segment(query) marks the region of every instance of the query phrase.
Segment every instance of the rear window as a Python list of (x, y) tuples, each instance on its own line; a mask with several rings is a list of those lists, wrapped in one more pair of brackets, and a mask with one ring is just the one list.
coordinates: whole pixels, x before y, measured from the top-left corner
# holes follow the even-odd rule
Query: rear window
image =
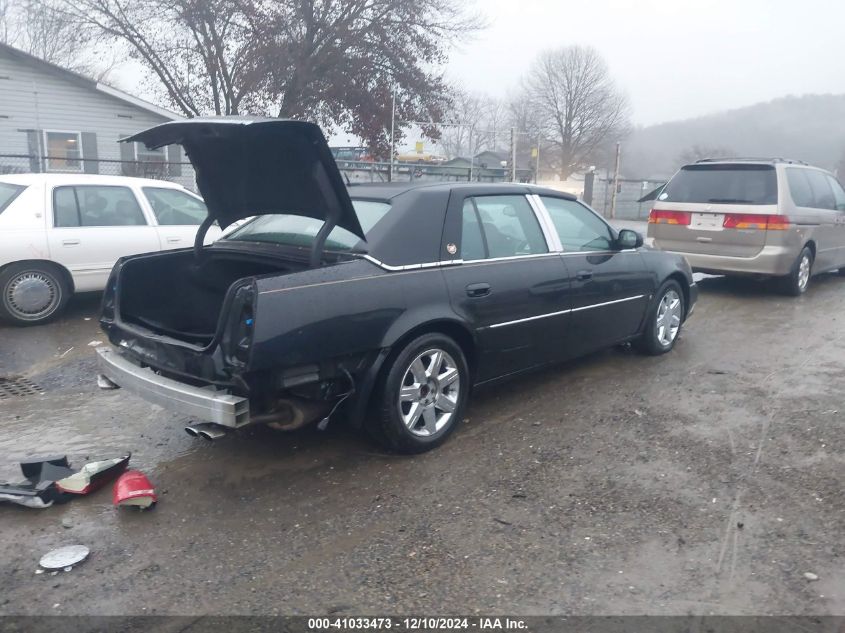
[[(298, 215), (280, 214), (259, 216), (224, 238), (230, 240), (265, 242), (293, 246), (310, 247), (323, 224), (323, 220)], [(391, 207), (388, 203), (376, 201), (353, 200), (353, 205), (365, 235), (386, 216)], [(362, 249), (363, 245), (356, 235), (340, 227), (335, 227), (327, 237), (325, 249), (336, 251), (349, 251)]]
[(658, 198), (659, 201), (685, 203), (736, 204), (760, 205), (777, 203), (777, 179), (774, 167), (766, 165), (692, 165), (684, 167), (672, 178)]
[(0, 182), (0, 214), (19, 196), (21, 192), (25, 190), (26, 186)]

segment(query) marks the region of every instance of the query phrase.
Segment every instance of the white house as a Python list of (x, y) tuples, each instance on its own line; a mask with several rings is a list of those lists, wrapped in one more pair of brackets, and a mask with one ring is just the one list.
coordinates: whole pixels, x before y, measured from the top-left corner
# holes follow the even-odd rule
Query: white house
[(119, 139), (162, 122), (180, 118), (176, 114), (89, 78), (42, 60), (4, 44), (0, 44), (0, 173), (43, 172), (72, 172), (154, 177), (176, 181), (195, 190), (193, 169), (185, 161), (179, 145), (148, 152), (142, 145), (118, 143)]

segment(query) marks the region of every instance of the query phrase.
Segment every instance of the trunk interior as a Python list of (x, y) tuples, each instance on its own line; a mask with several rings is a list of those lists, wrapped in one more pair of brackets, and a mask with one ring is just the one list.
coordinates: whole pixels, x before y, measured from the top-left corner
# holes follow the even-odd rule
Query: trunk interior
[(304, 264), (294, 263), (272, 258), (205, 249), (203, 258), (197, 262), (192, 251), (183, 251), (128, 261), (121, 270), (119, 303), (121, 321), (138, 325), (154, 332), (203, 346), (208, 345), (214, 337), (227, 291), (234, 282), (240, 279), (274, 273), (292, 272), (306, 268)]

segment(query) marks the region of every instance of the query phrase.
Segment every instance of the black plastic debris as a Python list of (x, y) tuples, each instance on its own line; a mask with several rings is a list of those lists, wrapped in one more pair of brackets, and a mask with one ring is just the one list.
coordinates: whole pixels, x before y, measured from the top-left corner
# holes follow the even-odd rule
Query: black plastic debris
[(73, 474), (74, 470), (70, 466), (66, 456), (53, 456), (25, 461), (20, 463), (21, 470), (25, 478), (33, 482), (40, 481), (50, 481), (54, 482), (58, 480)]
[(31, 508), (46, 508), (56, 503), (63, 503), (78, 495), (85, 495), (98, 489), (125, 471), (131, 455), (128, 453), (123, 456), (106, 460), (90, 462), (78, 470), (72, 469), (65, 456), (54, 456), (28, 460), (20, 463), (20, 468), (25, 480), (13, 483), (0, 483), (0, 500)]
[(4, 483), (0, 484), (0, 501), (6, 501), (27, 507), (40, 509), (49, 507), (56, 501), (61, 501), (63, 495), (58, 490), (53, 482), (40, 482), (34, 483), (28, 481), (15, 484)]

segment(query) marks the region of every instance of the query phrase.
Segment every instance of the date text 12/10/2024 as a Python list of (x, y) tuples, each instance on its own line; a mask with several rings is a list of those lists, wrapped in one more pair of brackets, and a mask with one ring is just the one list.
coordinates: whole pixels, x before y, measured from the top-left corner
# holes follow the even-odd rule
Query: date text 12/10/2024
[(446, 630), (469, 630), (492, 631), (503, 630), (524, 631), (528, 628), (525, 621), (519, 618), (499, 617), (340, 617), (334, 618), (328, 617), (308, 618), (308, 629), (312, 631), (365, 630), (427, 631)]

